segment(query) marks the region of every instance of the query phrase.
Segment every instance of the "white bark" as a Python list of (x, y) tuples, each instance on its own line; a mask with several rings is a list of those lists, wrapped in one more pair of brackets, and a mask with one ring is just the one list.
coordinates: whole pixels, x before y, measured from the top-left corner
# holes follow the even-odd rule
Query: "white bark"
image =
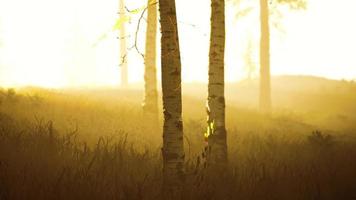
[(181, 65), (179, 44), (176, 15), (175, 0), (159, 0), (160, 13), (161, 31), (162, 35), (161, 42), (162, 84), (163, 103), (164, 115), (163, 138), (163, 147), (162, 151), (163, 157), (163, 170), (165, 187), (173, 188), (177, 188), (180, 184), (183, 173), (184, 157), (185, 157), (183, 143), (182, 103), (181, 90)]
[(210, 51), (209, 54), (209, 74), (208, 97), (208, 105), (207, 109), (208, 115), (208, 135), (206, 135), (208, 142), (208, 163), (215, 165), (225, 164), (227, 161), (227, 146), (226, 139), (225, 116), (225, 108), (224, 85), (224, 63), (225, 41), (225, 4), (224, 0), (212, 0), (211, 5), (212, 10), (211, 19)]

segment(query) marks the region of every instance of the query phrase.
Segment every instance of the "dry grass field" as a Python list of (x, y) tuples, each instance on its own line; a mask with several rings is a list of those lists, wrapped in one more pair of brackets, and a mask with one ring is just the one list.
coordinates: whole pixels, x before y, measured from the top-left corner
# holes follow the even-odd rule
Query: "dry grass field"
[[(201, 84), (186, 84), (183, 88), (183, 107), (186, 161), (184, 187), (181, 194), (169, 197), (171, 199), (202, 199), (285, 200), (302, 199), (321, 200), (334, 199), (347, 200), (356, 198), (356, 83), (342, 81), (335, 81), (312, 77), (283, 76), (273, 78), (273, 98), (274, 112), (268, 116), (259, 114), (257, 107), (258, 97), (258, 82), (254, 80), (228, 85), (226, 91), (229, 165), (227, 171), (218, 175), (210, 175), (203, 163), (204, 134), (206, 123), (205, 103), (206, 95), (206, 86)], [(47, 90), (38, 88), (2, 89), (0, 93), (0, 199), (168, 199), (162, 194), (161, 153), (162, 133), (161, 126), (156, 127), (143, 116), (141, 107), (143, 93), (139, 86), (124, 90), (112, 88)]]

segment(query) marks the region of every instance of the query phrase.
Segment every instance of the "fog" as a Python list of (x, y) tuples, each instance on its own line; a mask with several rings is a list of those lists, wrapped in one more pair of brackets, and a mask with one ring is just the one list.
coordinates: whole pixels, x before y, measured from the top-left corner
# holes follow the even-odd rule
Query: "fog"
[[(119, 48), (118, 32), (111, 30), (118, 16), (118, 1), (112, 0), (101, 1), (97, 0), (65, 0), (61, 1), (49, 0), (13, 0), (0, 2), (0, 83), (4, 86), (23, 86), (30, 85), (46, 87), (89, 86), (116, 86), (120, 83)], [(273, 75), (289, 74), (294, 75), (313, 75), (336, 79), (354, 79), (356, 75), (356, 62), (353, 54), (356, 50), (356, 27), (352, 25), (356, 15), (353, 10), (356, 5), (354, 0), (310, 0), (306, 10), (291, 11), (284, 6), (278, 6), (279, 13), (273, 13), (271, 19), (272, 32), (271, 39), (271, 65)], [(210, 9), (210, 2), (203, 0), (182, 0), (177, 3), (183, 74), (183, 81), (188, 82), (207, 82)], [(258, 18), (258, 2), (250, 2), (237, 6), (228, 0), (226, 11), (227, 28), (226, 69), (226, 81), (236, 81), (245, 79), (247, 75), (243, 57), (249, 40), (252, 40), (252, 50), (253, 62), (258, 66), (259, 33)], [(130, 82), (135, 83), (141, 82), (143, 77), (143, 60), (141, 55), (132, 47), (128, 52), (129, 72)], [(130, 20), (127, 33), (130, 47), (134, 44), (136, 28), (142, 10), (136, 13), (128, 13)], [(146, 21), (142, 20), (138, 36), (138, 49), (144, 53), (144, 37)], [(142, 1), (127, 1), (127, 9), (132, 10), (140, 8), (146, 4)], [(237, 18), (239, 10), (253, 6), (248, 15)]]

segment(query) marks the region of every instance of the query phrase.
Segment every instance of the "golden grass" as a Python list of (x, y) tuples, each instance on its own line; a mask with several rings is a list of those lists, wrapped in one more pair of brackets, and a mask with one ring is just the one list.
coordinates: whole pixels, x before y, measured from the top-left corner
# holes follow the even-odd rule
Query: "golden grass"
[[(226, 90), (227, 102), (227, 118), (229, 161), (229, 170), (217, 177), (207, 173), (203, 165), (196, 162), (202, 159), (201, 153), (204, 146), (205, 117), (205, 85), (184, 85), (184, 123), (186, 158), (186, 179), (182, 194), (169, 198), (184, 199), (356, 199), (356, 123), (356, 86), (352, 83), (336, 82), (312, 78), (282, 77), (274, 80), (274, 96), (275, 112), (270, 116), (260, 115), (256, 110), (256, 82), (229, 85)], [(87, 90), (45, 90), (33, 88), (28, 88), (15, 91), (1, 90), (0, 98), (0, 199), (164, 199), (161, 189), (161, 129), (148, 124), (141, 111), (142, 91), (135, 89), (129, 91), (109, 89)]]

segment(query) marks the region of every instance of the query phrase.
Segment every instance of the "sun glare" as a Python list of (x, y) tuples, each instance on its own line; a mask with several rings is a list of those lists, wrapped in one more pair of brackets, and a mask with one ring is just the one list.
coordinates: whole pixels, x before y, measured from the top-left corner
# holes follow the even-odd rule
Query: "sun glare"
[[(46, 87), (90, 86), (115, 86), (120, 83), (119, 50), (119, 43), (116, 32), (110, 31), (117, 17), (118, 1), (114, 0), (103, 1), (97, 0), (86, 1), (82, 0), (66, 0), (60, 1), (36, 0), (30, 1), (22, 0), (0, 1), (0, 35), (1, 41), (0, 54), (0, 81), (3, 86), (19, 86), (32, 85)], [(353, 54), (356, 50), (356, 29), (353, 23), (356, 15), (352, 8), (356, 7), (356, 2), (352, 0), (342, 0), (336, 5), (332, 0), (311, 0), (307, 10), (285, 13), (284, 17), (276, 22), (282, 30), (273, 29), (271, 39), (271, 59), (272, 71), (273, 75), (286, 74), (305, 74), (321, 76), (336, 79), (352, 79), (356, 77), (356, 62)], [(210, 2), (203, 0), (185, 1), (177, 1), (177, 6), (184, 82), (207, 82), (207, 75), (209, 38)], [(229, 24), (227, 32), (226, 69), (226, 81), (236, 81), (246, 78), (245, 64), (243, 57), (248, 40), (253, 40), (253, 58), (258, 65), (258, 46), (259, 34), (257, 1), (256, 7), (249, 16), (236, 20), (236, 8), (232, 6), (227, 7), (227, 23)], [(130, 82), (141, 82), (143, 75), (143, 59), (134, 49), (130, 49), (128, 57)], [(133, 39), (137, 25), (138, 16), (132, 15), (128, 25), (129, 44), (133, 45)], [(145, 26), (143, 21), (137, 42), (139, 47), (143, 52)], [(126, 1), (130, 10), (144, 5), (144, 1)], [(99, 39), (102, 35), (106, 35), (104, 39)]]

